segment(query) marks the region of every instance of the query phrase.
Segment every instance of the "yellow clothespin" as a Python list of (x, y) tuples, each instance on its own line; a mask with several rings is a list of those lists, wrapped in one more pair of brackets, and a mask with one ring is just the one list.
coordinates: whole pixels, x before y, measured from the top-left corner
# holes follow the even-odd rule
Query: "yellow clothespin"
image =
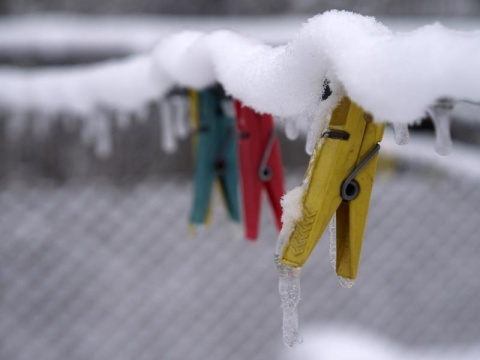
[(369, 204), (378, 158), (379, 143), (383, 136), (385, 125), (374, 123), (370, 115), (366, 114), (359, 106), (344, 97), (332, 114), (329, 126), (317, 143), (304, 179), (304, 188), (302, 216), (295, 226), (283, 249), (280, 262), (293, 267), (302, 267), (307, 260), (332, 217), (336, 213), (337, 244), (336, 271), (339, 276), (352, 280), (356, 278)]

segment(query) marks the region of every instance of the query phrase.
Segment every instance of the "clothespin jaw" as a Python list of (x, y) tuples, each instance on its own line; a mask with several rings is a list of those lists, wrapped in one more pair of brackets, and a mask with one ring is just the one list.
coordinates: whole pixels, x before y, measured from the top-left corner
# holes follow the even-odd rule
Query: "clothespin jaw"
[(318, 141), (310, 162), (304, 181), (303, 211), (283, 249), (281, 261), (285, 264), (295, 267), (302, 267), (307, 260), (327, 226), (333, 215), (337, 213), (337, 255), (336, 270), (338, 275), (350, 279), (356, 278), (371, 191), (378, 158), (379, 142), (383, 137), (384, 125), (375, 123), (360, 107), (344, 97), (332, 114), (329, 127)]

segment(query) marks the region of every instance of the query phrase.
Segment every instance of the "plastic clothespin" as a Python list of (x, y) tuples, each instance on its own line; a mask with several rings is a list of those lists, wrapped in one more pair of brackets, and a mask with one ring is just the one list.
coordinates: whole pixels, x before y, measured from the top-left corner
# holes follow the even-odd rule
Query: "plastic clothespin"
[(264, 187), (267, 192), (274, 215), (276, 226), (280, 230), (282, 225), (281, 221), (282, 211), (280, 201), (285, 192), (284, 177), (279, 143), (275, 131), (273, 117), (268, 114), (260, 114), (251, 108), (244, 106), (239, 100), (234, 100), (237, 127), (239, 134), (239, 153), (245, 230), (245, 237), (249, 240), (256, 240), (258, 236), (261, 204), (261, 192)]
[(281, 263), (298, 268), (304, 265), (332, 217), (336, 213), (337, 230), (336, 237), (336, 271), (339, 276), (352, 280), (356, 278), (372, 187), (378, 159), (379, 143), (383, 136), (385, 125), (374, 123), (370, 115), (366, 114), (360, 107), (345, 97), (334, 111), (328, 128), (317, 142), (304, 179), (303, 208), (301, 218), (296, 224), (282, 251)]
[(193, 206), (190, 216), (190, 223), (195, 226), (209, 223), (209, 213), (213, 184), (217, 179), (230, 218), (235, 222), (240, 222), (240, 206), (238, 196), (238, 175), (237, 142), (234, 121), (233, 117), (227, 115), (224, 110), (223, 102), (228, 100), (219, 86), (214, 86), (198, 92), (191, 90), (190, 97), (192, 107), (191, 111), (195, 134), (193, 141), (195, 152), (194, 197)]

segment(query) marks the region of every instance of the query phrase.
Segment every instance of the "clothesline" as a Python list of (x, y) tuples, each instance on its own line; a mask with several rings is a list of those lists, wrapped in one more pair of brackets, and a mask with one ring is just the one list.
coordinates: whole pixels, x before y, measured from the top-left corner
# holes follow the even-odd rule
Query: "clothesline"
[[(171, 35), (161, 40), (152, 52), (92, 65), (28, 70), (11, 67), (0, 68), (0, 106), (11, 113), (18, 114), (34, 111), (41, 114), (70, 113), (90, 117), (104, 107), (120, 113), (137, 113), (150, 102), (166, 96), (171, 89), (177, 86), (200, 89), (217, 82), (223, 86), (226, 92), (259, 112), (295, 120), (308, 118), (313, 138), (317, 137), (339, 99), (345, 94), (371, 114), (376, 122), (412, 123), (424, 117), (429, 107), (444, 97), (477, 102), (480, 98), (480, 73), (477, 69), (480, 62), (480, 31), (463, 32), (450, 30), (436, 23), (405, 33), (394, 32), (373, 18), (347, 12), (331, 11), (312, 18), (299, 30), (293, 40), (284, 46), (272, 46), (227, 30), (209, 33), (186, 31)], [(320, 100), (326, 78), (335, 94), (326, 101)]]

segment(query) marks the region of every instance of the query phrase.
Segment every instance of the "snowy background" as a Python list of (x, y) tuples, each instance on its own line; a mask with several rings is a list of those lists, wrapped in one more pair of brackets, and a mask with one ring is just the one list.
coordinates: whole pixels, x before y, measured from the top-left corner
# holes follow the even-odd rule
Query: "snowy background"
[[(302, 274), (302, 300), (299, 311), (304, 344), (294, 350), (284, 348), (281, 336), (281, 314), (273, 252), (277, 235), (265, 203), (260, 239), (254, 245), (234, 238), (220, 201), (216, 201), (212, 226), (195, 239), (188, 234), (187, 217), (192, 201), (192, 159), (189, 139), (179, 140), (177, 152), (168, 155), (162, 149), (162, 112), (156, 99), (127, 117), (128, 127), (119, 127), (115, 113), (94, 117), (108, 123), (112, 150), (105, 157), (85, 136), (85, 120), (74, 114), (27, 112), (16, 113), (2, 108), (0, 125), (0, 359), (82, 360), (179, 359), (308, 359), (480, 359), (480, 260), (479, 222), (480, 204), (479, 120), (477, 107), (465, 105), (455, 113), (453, 154), (440, 158), (435, 152), (433, 134), (427, 130), (413, 133), (411, 144), (401, 148), (394, 144), (392, 132), (386, 134), (373, 193), (358, 280), (353, 289), (341, 289), (328, 261), (328, 239), (321, 240)], [(42, 65), (82, 64), (150, 51), (157, 41), (184, 28), (206, 31), (227, 27), (274, 45), (288, 42), (309, 15), (297, 14), (307, 10), (323, 11), (331, 7), (331, 2), (289, 1), (267, 3), (245, 2), (258, 13), (279, 12), (282, 17), (207, 18), (147, 17), (113, 18), (33, 14), (39, 10), (83, 10), (90, 2), (2, 2), (3, 12), (30, 13), (29, 17), (4, 18), (0, 22), (0, 56), (1, 62), (30, 68)], [(479, 14), (478, 1), (449, 2), (383, 2), (355, 7), (355, 1), (343, 1), (343, 8), (386, 17), (384, 23), (395, 29), (408, 30), (433, 22), (436, 18), (392, 18), (391, 15), (456, 16), (442, 19), (443, 24), (462, 30), (480, 29), (477, 19), (458, 16)], [(282, 137), (282, 151), (285, 157), (288, 190), (300, 183), (309, 157), (304, 153), (305, 137), (292, 142)], [(133, 2), (111, 1), (91, 12), (151, 12), (147, 5), (132, 11)], [(214, 8), (222, 13), (251, 15), (253, 10), (238, 10), (226, 1), (224, 6)], [(174, 10), (184, 2), (176, 1), (169, 12), (193, 14), (198, 10)], [(47, 117), (48, 131), (30, 124)], [(94, 133), (106, 130), (96, 127)]]

